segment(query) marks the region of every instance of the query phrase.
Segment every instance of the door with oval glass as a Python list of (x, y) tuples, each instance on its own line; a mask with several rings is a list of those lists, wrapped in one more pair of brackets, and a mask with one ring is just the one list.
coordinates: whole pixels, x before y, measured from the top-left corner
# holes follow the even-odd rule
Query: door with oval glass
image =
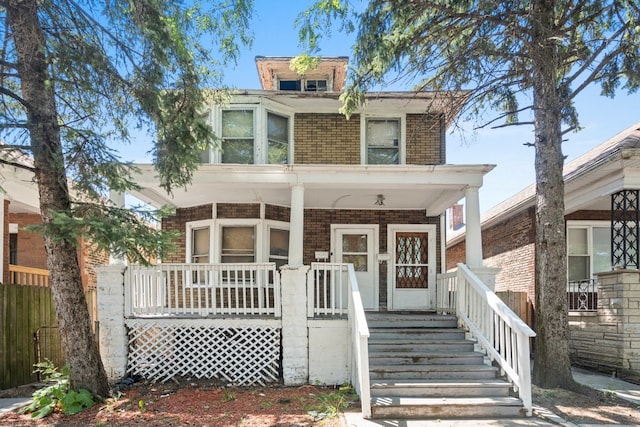
[(388, 225), (388, 244), (391, 252), (388, 267), (389, 284), (388, 289), (388, 304), (389, 310), (435, 310), (436, 268), (436, 225)]
[(363, 305), (365, 310), (378, 310), (378, 286), (377, 282), (378, 272), (378, 266), (375, 260), (375, 250), (378, 246), (378, 225), (341, 226), (333, 225), (332, 240), (332, 250), (334, 262), (347, 263), (353, 263)]

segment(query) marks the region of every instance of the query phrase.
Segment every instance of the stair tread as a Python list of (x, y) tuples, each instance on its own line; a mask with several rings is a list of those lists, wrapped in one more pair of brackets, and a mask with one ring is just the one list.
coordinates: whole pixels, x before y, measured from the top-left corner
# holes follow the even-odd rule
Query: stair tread
[(402, 371), (410, 371), (418, 369), (421, 370), (425, 368), (428, 368), (432, 370), (439, 370), (448, 371), (457, 370), (468, 371), (472, 370), (477, 371), (497, 371), (496, 367), (483, 364), (422, 364), (400, 365), (388, 365), (370, 364), (370, 371), (385, 370), (389, 371), (393, 370)]
[(475, 343), (475, 340), (457, 338), (445, 339), (440, 338), (436, 339), (422, 338), (424, 339), (408, 339), (404, 338), (398, 339), (393, 339), (375, 338), (370, 337), (368, 341), (370, 343), (368, 344), (375, 343), (373, 344), (388, 343), (396, 344), (401, 343), (422, 343), (433, 344), (457, 342), (458, 343)]
[(445, 386), (454, 385), (462, 387), (469, 386), (476, 386), (480, 385), (485, 386), (491, 386), (500, 387), (504, 386), (511, 387), (510, 383), (506, 381), (497, 379), (493, 380), (483, 379), (466, 379), (462, 380), (454, 379), (436, 379), (432, 380), (410, 379), (400, 379), (398, 380), (371, 380), (370, 384), (372, 388), (377, 387), (385, 387), (420, 386), (436, 386), (440, 385)]
[(370, 398), (372, 405), (383, 406), (412, 405), (416, 406), (419, 405), (423, 406), (434, 405), (448, 406), (461, 405), (483, 405), (506, 406), (516, 406), (521, 407), (522, 403), (519, 398), (511, 397), (423, 397), (383, 397), (379, 396)]
[(476, 351), (444, 351), (431, 350), (427, 351), (407, 351), (399, 353), (400, 352), (378, 351), (369, 351), (369, 357), (390, 357), (407, 358), (418, 357), (439, 356), (462, 357), (460, 356), (469, 357), (473, 356), (480, 357), (484, 357), (484, 353)]

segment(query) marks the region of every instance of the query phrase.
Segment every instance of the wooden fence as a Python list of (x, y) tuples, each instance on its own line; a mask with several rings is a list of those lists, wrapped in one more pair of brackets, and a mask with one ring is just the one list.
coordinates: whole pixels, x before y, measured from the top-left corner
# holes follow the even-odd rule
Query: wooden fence
[[(33, 364), (48, 359), (61, 367), (64, 363), (64, 357), (62, 353), (50, 288), (41, 286), (29, 286), (10, 284), (0, 284), (0, 390), (30, 383), (39, 380), (33, 372)], [(90, 314), (95, 321), (96, 303), (96, 289), (89, 289), (86, 294)]]
[(533, 304), (528, 298), (527, 292), (499, 291), (501, 292), (495, 292), (498, 297), (516, 314), (530, 327), (534, 329), (534, 321)]

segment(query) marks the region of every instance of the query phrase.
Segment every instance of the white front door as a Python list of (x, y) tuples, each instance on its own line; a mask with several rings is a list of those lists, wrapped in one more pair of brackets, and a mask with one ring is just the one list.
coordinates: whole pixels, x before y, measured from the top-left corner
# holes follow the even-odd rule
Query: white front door
[(375, 250), (377, 247), (377, 225), (354, 226), (342, 225), (341, 226), (333, 225), (332, 244), (334, 257), (333, 258), (334, 262), (345, 263), (352, 263), (354, 267), (362, 301), (365, 310), (378, 310), (377, 264), (375, 261)]
[(390, 251), (388, 266), (388, 310), (435, 310), (436, 268), (436, 225), (388, 225), (388, 247)]

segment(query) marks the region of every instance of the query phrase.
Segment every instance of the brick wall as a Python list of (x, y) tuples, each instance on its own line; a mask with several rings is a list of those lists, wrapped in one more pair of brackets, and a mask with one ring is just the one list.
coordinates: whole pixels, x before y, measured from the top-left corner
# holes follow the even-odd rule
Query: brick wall
[(296, 114), (294, 127), (295, 149), (295, 163), (300, 164), (360, 164), (360, 120), (359, 115), (353, 115), (348, 121), (343, 114), (305, 114)]
[(289, 207), (273, 205), (265, 205), (265, 219), (286, 222), (290, 222), (290, 209)]
[(260, 204), (257, 203), (253, 204), (227, 204), (221, 203), (216, 205), (217, 218), (260, 218)]
[(162, 258), (164, 262), (175, 263), (180, 263), (184, 262), (186, 253), (186, 240), (185, 236), (186, 230), (186, 223), (193, 221), (212, 219), (212, 204), (207, 204), (194, 207), (177, 209), (175, 215), (162, 219), (161, 226), (163, 230), (169, 230), (176, 231), (180, 234), (174, 240), (175, 248), (170, 254), (163, 254)]
[(93, 245), (84, 241), (81, 241), (80, 248), (78, 252), (78, 258), (80, 266), (83, 284), (85, 288), (96, 288), (97, 284), (97, 275), (96, 268), (109, 265), (109, 254), (104, 251), (100, 251)]
[(406, 164), (422, 165), (445, 164), (445, 143), (444, 126), (442, 116), (419, 114), (408, 114), (406, 117)]
[(600, 220), (611, 221), (611, 211), (588, 211), (582, 210), (570, 214), (565, 216), (565, 220), (591, 220), (595, 221)]
[[(19, 265), (34, 268), (47, 269), (47, 258), (44, 246), (44, 241), (40, 232), (29, 232), (23, 228), (30, 225), (36, 225), (41, 223), (41, 218), (39, 214), (21, 213), (9, 213), (9, 222), (18, 224), (17, 259)], [(8, 258), (8, 249), (6, 255)]]

